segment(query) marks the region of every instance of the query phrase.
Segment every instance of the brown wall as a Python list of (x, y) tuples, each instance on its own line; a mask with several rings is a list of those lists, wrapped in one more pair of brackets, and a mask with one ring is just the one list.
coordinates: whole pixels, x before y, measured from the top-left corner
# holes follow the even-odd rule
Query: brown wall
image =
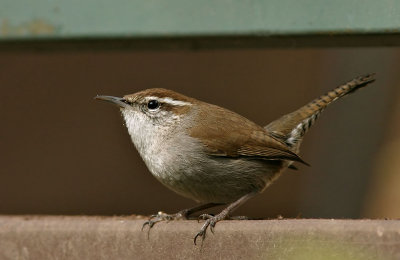
[[(0, 85), (1, 89), (0, 114), (0, 214), (149, 214), (162, 210), (169, 212), (192, 206), (193, 202), (177, 195), (163, 187), (147, 170), (134, 148), (116, 108), (93, 100), (94, 95), (101, 94), (120, 96), (150, 87), (164, 87), (231, 109), (263, 125), (283, 114), (288, 113), (339, 84), (366, 72), (377, 72), (377, 82), (329, 108), (308, 135), (303, 144), (302, 155), (313, 167), (299, 166), (300, 171), (287, 171), (274, 185), (239, 209), (237, 214), (259, 217), (274, 217), (280, 214), (286, 217), (294, 217), (300, 214), (305, 217), (344, 217), (387, 216), (385, 211), (375, 212), (370, 204), (372, 191), (376, 192), (375, 184), (381, 173), (378, 156), (388, 142), (388, 136), (399, 135), (388, 131), (396, 120), (393, 116), (398, 96), (400, 49), (350, 49), (248, 50), (187, 51), (108, 51), (102, 52), (78, 51), (29, 53), (25, 52), (0, 53)], [(391, 208), (399, 206), (384, 196), (383, 201)]]

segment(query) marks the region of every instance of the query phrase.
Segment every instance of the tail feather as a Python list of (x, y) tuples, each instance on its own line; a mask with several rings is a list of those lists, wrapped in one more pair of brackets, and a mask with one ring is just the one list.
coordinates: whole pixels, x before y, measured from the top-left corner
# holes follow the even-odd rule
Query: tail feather
[(265, 126), (265, 129), (271, 133), (275, 137), (281, 140), (291, 147), (298, 147), (301, 142), (301, 140), (304, 135), (314, 123), (324, 109), (333, 102), (342, 97), (348, 95), (374, 81), (375, 74), (368, 74), (356, 78), (343, 85), (336, 88), (324, 95), (312, 101), (299, 109), (276, 120)]

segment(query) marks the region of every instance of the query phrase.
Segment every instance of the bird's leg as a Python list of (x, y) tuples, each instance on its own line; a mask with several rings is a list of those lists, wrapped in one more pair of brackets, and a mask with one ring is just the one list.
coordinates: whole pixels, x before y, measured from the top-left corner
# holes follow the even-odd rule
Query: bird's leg
[(143, 224), (142, 229), (147, 225), (151, 228), (158, 222), (163, 221), (179, 220), (186, 219), (192, 214), (199, 211), (213, 207), (221, 205), (224, 205), (221, 203), (206, 203), (208, 204), (204, 204), (191, 208), (182, 210), (177, 213), (173, 214), (167, 214), (161, 211), (154, 215), (151, 215), (148, 221), (147, 221)]
[(217, 222), (228, 218), (231, 213), (241, 205), (254, 196), (257, 193), (249, 193), (240, 198), (234, 202), (228, 205), (223, 211), (218, 214), (214, 216), (209, 214), (203, 214), (199, 216), (199, 219), (203, 219), (206, 220), (204, 224), (200, 230), (196, 235), (194, 238), (194, 243), (196, 246), (196, 241), (198, 237), (201, 237), (203, 241), (204, 240), (206, 236), (206, 232), (208, 227), (210, 227), (211, 232), (215, 233), (214, 232), (214, 228)]

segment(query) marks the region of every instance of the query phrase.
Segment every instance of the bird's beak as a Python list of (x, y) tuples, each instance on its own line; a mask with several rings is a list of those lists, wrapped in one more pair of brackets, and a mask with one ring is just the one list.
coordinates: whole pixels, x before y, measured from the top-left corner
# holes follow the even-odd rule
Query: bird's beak
[(126, 108), (130, 106), (126, 103), (124, 98), (117, 97), (111, 96), (97, 96), (93, 99), (101, 100), (112, 103), (122, 108)]

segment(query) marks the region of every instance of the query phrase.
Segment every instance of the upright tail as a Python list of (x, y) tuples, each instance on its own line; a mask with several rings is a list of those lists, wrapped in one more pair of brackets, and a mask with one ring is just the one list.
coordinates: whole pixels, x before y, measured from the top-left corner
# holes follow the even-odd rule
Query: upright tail
[(374, 76), (376, 74), (368, 74), (355, 78), (347, 83), (336, 88), (324, 95), (312, 101), (294, 112), (287, 114), (265, 126), (265, 129), (270, 132), (273, 136), (286, 143), (287, 145), (296, 149), (298, 148), (304, 135), (314, 123), (324, 109), (333, 102), (346, 95), (352, 93), (358, 89), (363, 87), (372, 82), (375, 81)]

